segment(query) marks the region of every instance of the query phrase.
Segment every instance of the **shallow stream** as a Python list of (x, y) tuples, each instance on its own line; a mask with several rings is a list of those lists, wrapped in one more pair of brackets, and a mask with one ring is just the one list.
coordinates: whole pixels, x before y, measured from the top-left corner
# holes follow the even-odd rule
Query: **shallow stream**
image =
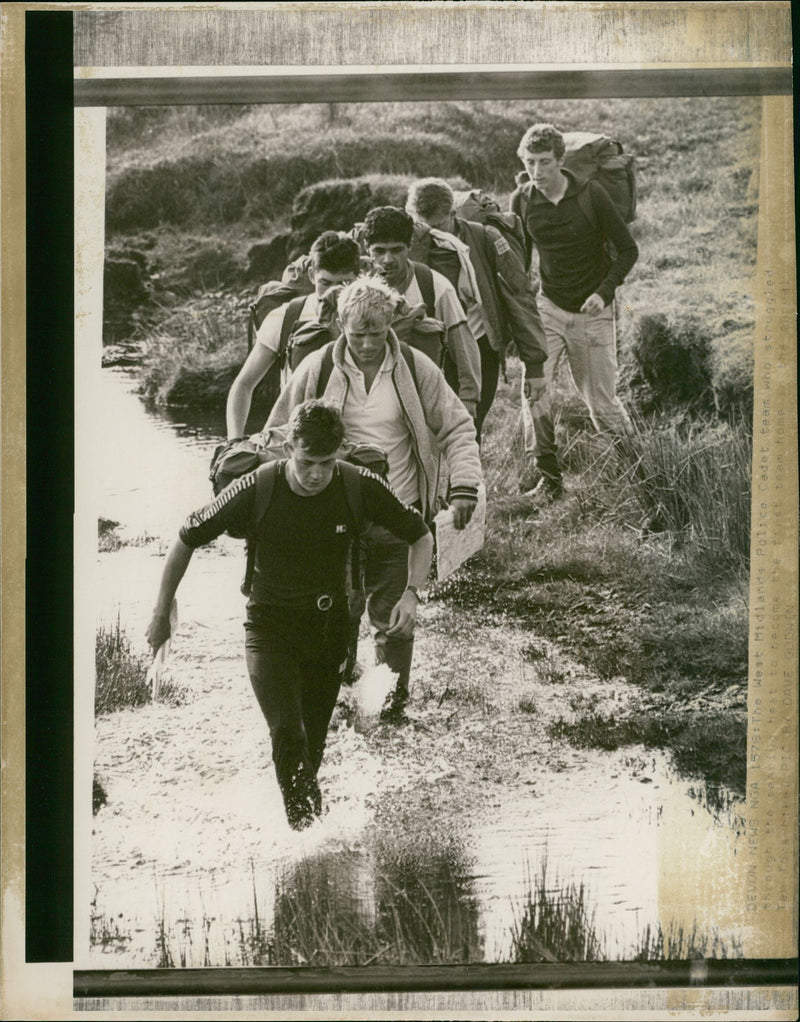
[[(433, 700), (424, 705), (409, 728), (361, 734), (343, 725), (331, 735), (321, 778), (331, 808), (327, 816), (302, 836), (288, 831), (269, 767), (265, 730), (247, 682), (241, 652), (241, 543), (224, 538), (196, 556), (179, 594), (180, 633), (174, 644), (175, 671), (193, 691), (193, 702), (183, 707), (156, 706), (120, 711), (96, 722), (94, 758), (109, 797), (95, 818), (91, 849), (92, 932), (83, 963), (98, 967), (272, 963), (280, 932), (300, 964), (314, 961), (315, 948), (334, 931), (310, 927), (308, 915), (326, 914), (351, 961), (391, 960), (390, 947), (405, 939), (424, 960), (435, 961), (444, 947), (464, 961), (513, 959), (512, 930), (523, 918), (528, 896), (540, 888), (550, 906), (582, 908), (606, 958), (631, 958), (660, 924), (663, 935), (696, 932), (707, 953), (747, 954), (741, 895), (744, 844), (741, 802), (730, 794), (678, 777), (665, 755), (636, 747), (611, 753), (577, 750), (541, 736), (541, 725), (520, 712), (518, 696), (457, 715), (450, 725)], [(118, 618), (140, 650), (166, 547), (186, 514), (209, 499), (208, 465), (222, 423), (188, 423), (145, 412), (127, 372), (106, 368), (95, 412), (97, 427), (78, 452), (97, 471), (97, 515), (120, 523), (118, 533), (128, 544), (97, 559), (98, 620), (108, 623)], [(519, 647), (530, 637), (513, 625), (475, 621), (468, 638), (497, 669), (496, 691), (518, 692)], [(440, 631), (443, 610), (433, 602), (424, 608), (417, 648), (416, 685), (432, 687), (452, 651)], [(535, 690), (550, 714), (564, 694), (552, 688)]]

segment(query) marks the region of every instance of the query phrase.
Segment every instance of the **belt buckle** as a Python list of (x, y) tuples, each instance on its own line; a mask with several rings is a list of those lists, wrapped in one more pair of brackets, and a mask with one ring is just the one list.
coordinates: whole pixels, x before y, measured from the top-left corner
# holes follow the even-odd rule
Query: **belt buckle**
[(316, 603), (318, 609), (324, 612), (329, 610), (333, 603), (333, 598), (328, 594), (323, 594), (318, 597)]

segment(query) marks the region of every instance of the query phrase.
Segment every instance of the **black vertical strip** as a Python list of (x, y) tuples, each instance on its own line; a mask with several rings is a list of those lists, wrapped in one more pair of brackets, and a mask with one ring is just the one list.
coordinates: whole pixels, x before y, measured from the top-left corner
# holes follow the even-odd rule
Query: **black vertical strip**
[(30, 962), (72, 961), (73, 893), (73, 642), (72, 634), (73, 452), (73, 350), (74, 312), (73, 289), (73, 103), (72, 12), (27, 11), (25, 21), (26, 148), (27, 404), (26, 711), (26, 927), (26, 960)]

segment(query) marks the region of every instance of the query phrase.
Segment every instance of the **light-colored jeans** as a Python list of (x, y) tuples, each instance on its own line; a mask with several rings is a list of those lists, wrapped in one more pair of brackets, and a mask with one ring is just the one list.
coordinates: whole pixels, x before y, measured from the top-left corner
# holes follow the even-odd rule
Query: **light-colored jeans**
[(613, 305), (608, 305), (598, 316), (564, 311), (540, 293), (537, 302), (545, 332), (548, 354), (544, 367), (546, 391), (542, 399), (530, 405), (523, 395), (522, 406), (525, 454), (536, 458), (536, 464), (543, 473), (554, 478), (560, 478), (561, 472), (558, 466), (552, 410), (555, 371), (561, 356), (565, 356), (576, 388), (587, 406), (592, 422), (598, 431), (621, 435), (631, 431), (630, 419), (616, 392), (617, 359), (616, 350), (616, 328)]

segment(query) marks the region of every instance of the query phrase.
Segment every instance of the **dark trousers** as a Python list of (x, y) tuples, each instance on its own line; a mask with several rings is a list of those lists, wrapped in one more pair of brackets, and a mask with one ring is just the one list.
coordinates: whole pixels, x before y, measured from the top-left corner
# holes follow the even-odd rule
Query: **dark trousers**
[(273, 760), (289, 823), (295, 830), (306, 826), (321, 813), (321, 796), (316, 776), (322, 760), (328, 728), (342, 679), (341, 671), (346, 655), (348, 622), (346, 597), (340, 596), (328, 611), (319, 611), (316, 607), (290, 610), (256, 605), (248, 607), (246, 623), (246, 660), (252, 686), (270, 731)]
[(498, 386), (500, 367), (500, 354), (492, 348), (487, 337), (483, 335), (477, 339), (480, 354), (481, 366), (481, 389), (480, 398), (477, 409), (476, 428), (478, 441), (480, 444), (482, 426), (495, 398)]
[(354, 662), (360, 621), (366, 607), (373, 632), (376, 664), (384, 663), (399, 676), (394, 698), (395, 705), (402, 706), (408, 700), (410, 671), (413, 655), (413, 637), (406, 639), (387, 635), (391, 611), (402, 596), (407, 584), (408, 545), (381, 526), (372, 525), (361, 536), (360, 579), (350, 595), (351, 644), (350, 651), (351, 666)]

